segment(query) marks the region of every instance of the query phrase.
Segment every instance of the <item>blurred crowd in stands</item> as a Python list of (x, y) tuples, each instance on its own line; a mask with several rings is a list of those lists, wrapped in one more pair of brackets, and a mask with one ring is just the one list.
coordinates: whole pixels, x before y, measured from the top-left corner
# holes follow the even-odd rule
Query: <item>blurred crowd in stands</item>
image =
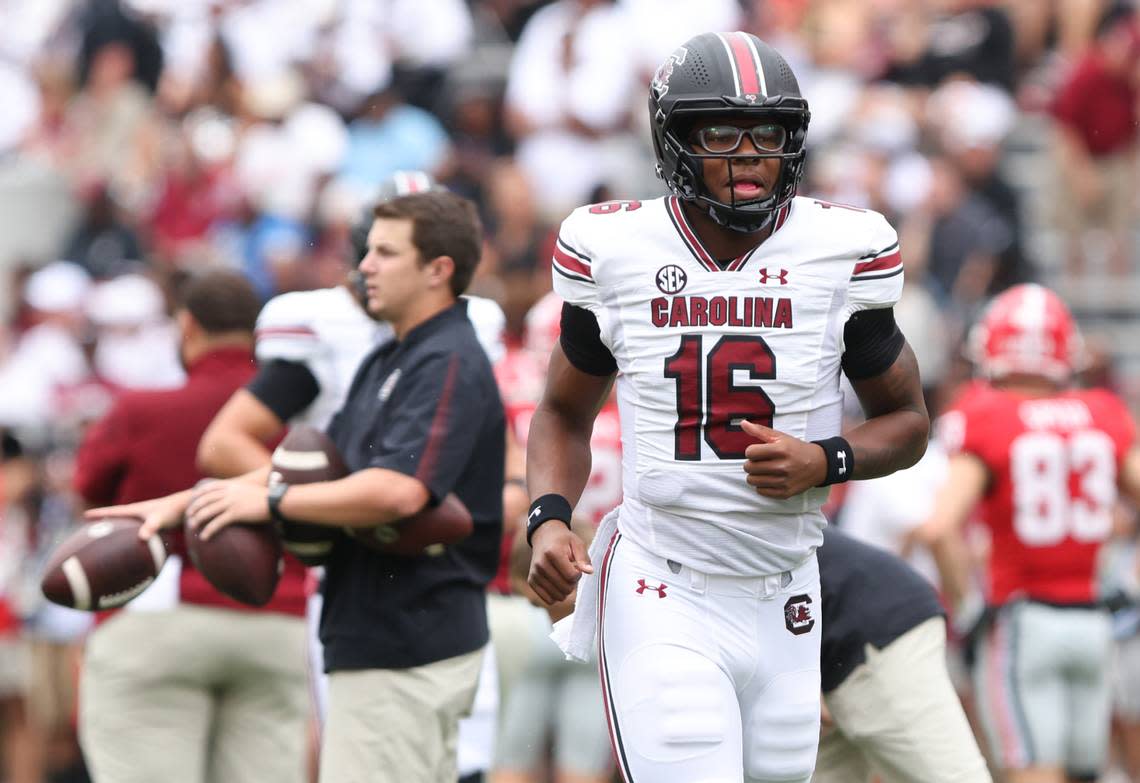
[[(496, 299), (506, 311), (510, 341), (523, 343), (527, 311), (550, 289), (550, 252), (559, 221), (576, 205), (614, 198), (649, 198), (664, 192), (654, 175), (645, 103), (650, 75), (674, 47), (697, 31), (741, 29), (757, 34), (787, 56), (812, 107), (807, 172), (800, 193), (883, 211), (899, 231), (906, 265), (906, 292), (895, 312), (916, 352), (933, 406), (968, 370), (960, 358), (961, 337), (987, 297), (1015, 282), (1036, 279), (1059, 285), (1095, 276), (1136, 288), (1140, 27), (1133, 4), (1102, 0), (31, 0), (0, 0), (0, 597), (0, 721), (7, 781), (61, 780), (78, 759), (72, 739), (75, 650), (88, 618), (43, 605), (35, 582), (45, 547), (77, 518), (70, 486), (70, 455), (86, 423), (99, 416), (119, 389), (178, 385), (182, 377), (168, 311), (168, 292), (186, 272), (212, 264), (240, 269), (262, 295), (337, 284), (350, 268), (350, 234), (381, 180), (397, 170), (424, 169), (479, 205), (486, 227), (486, 250), (472, 292)], [(1096, 382), (1113, 383), (1111, 350), (1103, 349), (1089, 370)]]

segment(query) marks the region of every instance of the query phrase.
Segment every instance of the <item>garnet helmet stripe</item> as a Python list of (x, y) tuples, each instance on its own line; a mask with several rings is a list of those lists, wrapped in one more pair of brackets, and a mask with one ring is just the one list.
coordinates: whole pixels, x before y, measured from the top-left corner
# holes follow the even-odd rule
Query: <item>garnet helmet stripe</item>
[(758, 78), (760, 95), (768, 96), (768, 91), (765, 74), (762, 62), (753, 37), (744, 33), (735, 33), (746, 42), (751, 53)]
[(754, 52), (749, 45), (748, 37), (742, 33), (731, 33), (726, 36), (731, 50), (731, 55), (735, 62), (735, 68), (739, 75), (738, 85), (740, 94), (756, 95), (761, 92), (760, 83)]

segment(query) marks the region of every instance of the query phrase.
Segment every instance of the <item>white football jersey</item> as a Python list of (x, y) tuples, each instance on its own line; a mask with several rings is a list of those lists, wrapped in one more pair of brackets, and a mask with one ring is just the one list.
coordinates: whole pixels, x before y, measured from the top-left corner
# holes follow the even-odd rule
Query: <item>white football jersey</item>
[[(294, 418), (293, 423), (306, 423), (323, 430), (343, 403), (356, 370), (364, 356), (375, 347), (394, 336), (389, 323), (377, 321), (368, 316), (345, 286), (284, 293), (268, 301), (259, 315), (256, 328), (256, 358), (262, 363), (278, 359), (304, 364), (317, 380), (319, 393), (307, 409)], [(503, 335), (506, 315), (494, 300), (468, 296), (468, 316), (492, 363), (505, 354)]]
[(319, 394), (306, 410), (294, 418), (294, 423), (306, 423), (323, 430), (343, 402), (356, 369), (363, 358), (373, 347), (393, 337), (390, 325), (370, 318), (344, 285), (330, 288), (283, 293), (268, 301), (259, 315), (256, 330), (256, 357), (261, 364), (276, 359), (303, 364), (310, 370), (318, 384)]
[(620, 530), (656, 554), (710, 573), (759, 575), (791, 570), (822, 543), (824, 487), (784, 501), (761, 497), (744, 480), (744, 449), (754, 440), (738, 426), (743, 417), (805, 440), (819, 440), (840, 433), (842, 396), (838, 385), (845, 322), (857, 310), (893, 306), (901, 293), (903, 274), (896, 233), (879, 213), (798, 197), (778, 215), (774, 233), (760, 247), (720, 267), (700, 242), (674, 196), (644, 202), (615, 202), (578, 208), (563, 222), (553, 259), (554, 290), (567, 302), (593, 311), (618, 368), (617, 389), (622, 425), (624, 498), (619, 519)]

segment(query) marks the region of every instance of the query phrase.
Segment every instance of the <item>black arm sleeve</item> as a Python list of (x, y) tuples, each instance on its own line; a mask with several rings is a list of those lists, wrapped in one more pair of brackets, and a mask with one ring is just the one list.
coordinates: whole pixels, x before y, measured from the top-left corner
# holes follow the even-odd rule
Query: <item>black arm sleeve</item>
[(562, 308), (560, 344), (567, 358), (574, 367), (588, 374), (598, 376), (609, 376), (617, 371), (616, 361), (610, 351), (601, 341), (600, 330), (596, 317), (590, 310), (573, 305), (564, 303)]
[(318, 382), (308, 367), (303, 364), (280, 359), (274, 359), (260, 367), (258, 373), (247, 385), (246, 389), (273, 412), (282, 422), (286, 422), (309, 406), (317, 397), (320, 390)]
[(893, 314), (893, 308), (882, 308), (857, 312), (850, 317), (844, 326), (844, 342), (845, 348), (842, 358), (842, 367), (849, 380), (861, 380), (877, 376), (887, 370), (899, 355), (905, 343), (905, 339), (898, 327)]

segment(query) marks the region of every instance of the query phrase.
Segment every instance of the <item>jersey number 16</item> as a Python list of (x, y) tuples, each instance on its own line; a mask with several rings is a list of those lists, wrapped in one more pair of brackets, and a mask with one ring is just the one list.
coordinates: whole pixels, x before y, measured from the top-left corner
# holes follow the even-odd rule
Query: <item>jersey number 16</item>
[(729, 335), (719, 338), (705, 357), (703, 349), (703, 336), (699, 334), (682, 335), (679, 350), (664, 361), (664, 376), (675, 381), (677, 418), (674, 441), (675, 459), (687, 461), (701, 460), (701, 435), (719, 459), (744, 459), (746, 447), (756, 441), (741, 429), (739, 422), (743, 418), (771, 428), (775, 411), (771, 398), (757, 385), (738, 384), (738, 373), (746, 373), (749, 381), (770, 380), (776, 378), (776, 356), (760, 336)]

